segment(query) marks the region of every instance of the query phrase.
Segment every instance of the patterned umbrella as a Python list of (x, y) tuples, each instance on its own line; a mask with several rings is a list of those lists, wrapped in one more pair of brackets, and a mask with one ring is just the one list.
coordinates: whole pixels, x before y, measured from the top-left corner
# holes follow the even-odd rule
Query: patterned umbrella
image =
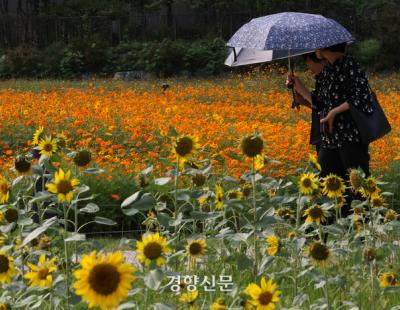
[(266, 16), (253, 19), (248, 23), (242, 26), (232, 37), (226, 45), (234, 49), (224, 64), (231, 66), (235, 66), (253, 63), (270, 61), (277, 59), (285, 58), (310, 52), (318, 48), (322, 48), (341, 43), (354, 41), (353, 37), (345, 28), (335, 21), (320, 15), (291, 12), (285, 12)]

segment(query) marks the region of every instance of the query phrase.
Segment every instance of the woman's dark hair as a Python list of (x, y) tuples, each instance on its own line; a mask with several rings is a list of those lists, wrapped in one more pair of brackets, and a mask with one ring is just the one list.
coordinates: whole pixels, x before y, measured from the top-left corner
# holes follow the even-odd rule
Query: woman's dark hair
[(320, 63), (322, 60), (317, 57), (315, 53), (316, 52), (310, 52), (312, 53), (303, 54), (303, 58), (306, 62), (307, 59), (309, 59), (315, 63)]
[(334, 52), (345, 53), (347, 44), (345, 41), (344, 43), (342, 43), (334, 45), (324, 48), (323, 49), (323, 50), (328, 51)]

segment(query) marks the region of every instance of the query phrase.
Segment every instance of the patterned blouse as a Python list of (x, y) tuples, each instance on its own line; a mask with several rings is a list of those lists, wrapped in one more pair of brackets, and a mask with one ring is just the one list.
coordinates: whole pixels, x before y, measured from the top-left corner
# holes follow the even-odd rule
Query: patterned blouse
[[(351, 55), (345, 55), (338, 59), (332, 64), (327, 64), (320, 74), (316, 88), (312, 93), (312, 100), (318, 111), (320, 118), (325, 117), (329, 111), (345, 102), (356, 107), (361, 111), (367, 114), (371, 114), (374, 109), (371, 102), (371, 95), (367, 78), (365, 73), (361, 68), (358, 62)], [(331, 134), (321, 128), (321, 147), (332, 149), (340, 148), (344, 145), (350, 143), (361, 143), (361, 138), (357, 127), (349, 110), (336, 115), (333, 125), (333, 129)]]

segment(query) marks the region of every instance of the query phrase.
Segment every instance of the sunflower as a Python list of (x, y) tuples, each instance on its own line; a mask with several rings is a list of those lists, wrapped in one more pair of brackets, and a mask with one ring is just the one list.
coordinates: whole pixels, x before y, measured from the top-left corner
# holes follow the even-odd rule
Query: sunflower
[(269, 256), (274, 256), (279, 252), (280, 248), (280, 242), (279, 238), (275, 235), (271, 235), (266, 238), (267, 247), (266, 251)]
[(315, 168), (320, 171), (321, 171), (321, 166), (318, 161), (316, 157), (317, 156), (312, 155), (314, 154), (309, 154), (309, 161), (313, 166)]
[(19, 175), (31, 175), (32, 173), (32, 166), (30, 161), (24, 156), (19, 156), (15, 159), (14, 163), (14, 167), (16, 171), (17, 171)]
[(34, 145), (38, 145), (40, 140), (43, 138), (44, 127), (43, 126), (39, 126), (39, 127), (35, 132), (33, 135), (33, 137), (32, 144)]
[(205, 175), (201, 173), (196, 173), (196, 174), (192, 176), (192, 181), (195, 186), (200, 187), (204, 185), (206, 181), (206, 179), (207, 179)]
[(198, 298), (198, 294), (199, 294), (197, 290), (192, 291), (188, 292), (182, 294), (179, 299), (180, 302), (190, 304), (188, 305), (193, 305), (193, 304), (196, 300)]
[(326, 210), (321, 207), (317, 205), (313, 205), (304, 211), (304, 216), (308, 216), (307, 217), (305, 221), (308, 223), (315, 223), (319, 226), (322, 221), (322, 223), (326, 222), (326, 218), (330, 215), (329, 214)]
[(52, 193), (57, 194), (58, 201), (61, 203), (65, 201), (71, 202), (73, 196), (73, 191), (80, 183), (78, 179), (71, 179), (71, 171), (67, 171), (66, 173), (60, 168), (55, 174), (55, 183), (46, 184), (47, 189)]
[(369, 198), (377, 194), (381, 191), (377, 185), (377, 181), (373, 176), (369, 176), (364, 182), (360, 191), (363, 197), (365, 198)]
[(362, 172), (358, 169), (350, 169), (349, 176), (349, 181), (352, 188), (355, 192), (359, 191), (364, 181), (364, 179), (363, 172)]
[(2, 233), (0, 233), (0, 247), (6, 244), (6, 243), (8, 239), (7, 235), (6, 235)]
[(299, 179), (298, 185), (300, 192), (305, 195), (312, 195), (313, 191), (319, 188), (318, 181), (318, 179), (315, 173), (305, 173), (300, 176), (300, 181)]
[(46, 262), (46, 258), (44, 254), (42, 254), (39, 259), (38, 265), (36, 266), (28, 262), (27, 264), (32, 271), (25, 274), (24, 277), (30, 281), (30, 287), (40, 286), (42, 288), (46, 287), (51, 288), (52, 284), (52, 273), (57, 270), (54, 264), (56, 258), (53, 258)]
[(60, 150), (61, 150), (67, 147), (67, 136), (63, 133), (59, 133), (56, 135), (57, 141), (57, 149)]
[(329, 198), (333, 198), (341, 196), (344, 193), (345, 189), (344, 183), (342, 178), (335, 175), (331, 173), (323, 179), (322, 185), (323, 187), (323, 194), (327, 195)]
[(248, 183), (247, 183), (243, 186), (242, 190), (244, 197), (249, 197), (252, 191), (252, 185)]
[(187, 250), (187, 254), (191, 256), (193, 258), (197, 258), (203, 255), (205, 255), (204, 254), (206, 250), (206, 241), (203, 239), (199, 239), (195, 240), (192, 240), (188, 241)]
[(334, 206), (336, 209), (340, 209), (346, 204), (346, 200), (344, 196), (343, 195), (339, 195), (341, 196), (336, 197), (336, 200)]
[(4, 212), (4, 216), (8, 223), (13, 223), (18, 221), (19, 217), (19, 213), (17, 209), (13, 208), (9, 208)]
[(306, 248), (307, 255), (311, 258), (314, 265), (322, 267), (326, 267), (331, 263), (333, 262), (333, 256), (331, 252), (328, 247), (324, 244), (320, 242), (314, 240), (313, 244)]
[(364, 249), (363, 253), (363, 257), (366, 262), (368, 262), (372, 261), (376, 258), (377, 254), (376, 249), (369, 247), (368, 247)]
[(135, 268), (131, 265), (124, 262), (124, 258), (122, 252), (116, 252), (105, 255), (101, 252), (96, 258), (96, 251), (92, 251), (89, 255), (84, 254), (80, 263), (82, 268), (73, 272), (76, 280), (73, 286), (77, 295), (81, 296), (84, 301), (88, 303), (90, 308), (98, 306), (102, 309), (109, 309), (118, 307), (121, 301), (127, 298), (128, 293), (132, 286), (132, 283), (135, 278), (133, 275)]
[(275, 215), (276, 215), (283, 219), (287, 220), (291, 219), (294, 215), (294, 213), (292, 209), (286, 207), (282, 207), (276, 210), (275, 211)]
[(216, 209), (223, 209), (224, 201), (224, 197), (222, 188), (223, 187), (219, 184), (216, 185), (215, 195), (215, 199)]
[(385, 213), (385, 220), (389, 222), (394, 221), (397, 219), (398, 215), (396, 211), (391, 209), (389, 210)]
[(7, 282), (7, 283), (11, 283), (12, 278), (17, 272), (14, 266), (13, 258), (12, 257), (5, 254), (5, 252), (1, 251), (0, 252), (0, 282), (3, 284)]
[(365, 207), (364, 209), (363, 205), (357, 205), (352, 207), (353, 215), (357, 217), (363, 217), (361, 216), (365, 214)]
[(10, 187), (7, 181), (4, 176), (0, 175), (0, 203), (4, 203), (8, 202), (9, 198), (9, 195)]
[(51, 157), (57, 150), (57, 140), (49, 136), (44, 137), (46, 138), (40, 140), (39, 145), (40, 154), (47, 157)]
[(271, 279), (267, 282), (265, 278), (266, 277), (262, 277), (261, 282), (261, 287), (254, 283), (249, 284), (245, 289), (245, 293), (251, 297), (250, 303), (257, 307), (255, 309), (264, 310), (271, 310), (275, 309), (276, 305), (280, 300), (279, 296), (282, 291), (276, 290), (277, 286)]
[(261, 154), (254, 156), (254, 169), (257, 171), (262, 170), (260, 169), (264, 168), (265, 163), (264, 162), (264, 156)]
[(197, 137), (190, 135), (185, 135), (179, 137), (175, 140), (173, 148), (176, 155), (183, 158), (187, 158), (197, 152), (197, 151), (200, 147)]
[(296, 235), (296, 232), (294, 231), (289, 231), (287, 235), (288, 240), (289, 239), (293, 239)]
[(81, 150), (77, 152), (73, 158), (74, 163), (79, 167), (84, 167), (88, 165), (91, 161), (92, 157), (91, 156), (91, 152), (87, 150)]
[(162, 254), (170, 253), (172, 250), (168, 245), (167, 238), (160, 236), (158, 232), (157, 233), (144, 235), (142, 237), (142, 241), (138, 241), (136, 247), (137, 256), (138, 260), (145, 264), (147, 266), (149, 266), (150, 262), (155, 261), (159, 267), (160, 266), (165, 263), (165, 259)]
[(228, 310), (227, 306), (226, 306), (224, 298), (219, 298), (211, 305), (210, 310)]
[(243, 193), (239, 190), (232, 190), (228, 192), (227, 195), (229, 199), (238, 199), (238, 200), (242, 199), (243, 195)]
[(2, 303), (0, 303), (0, 310), (10, 310), (11, 308), (8, 304)]
[(384, 199), (380, 194), (376, 193), (377, 194), (373, 194), (370, 198), (370, 202), (372, 206), (378, 208), (378, 207), (382, 207), (386, 206), (385, 200)]
[(381, 288), (385, 288), (389, 286), (394, 287), (400, 286), (399, 285), (399, 283), (395, 275), (396, 274), (394, 274), (390, 272), (384, 272), (386, 273), (382, 273), (380, 277), (380, 286)]
[(248, 157), (250, 158), (254, 158), (258, 155), (261, 155), (263, 150), (264, 144), (262, 137), (258, 134), (253, 134), (255, 135), (248, 135), (244, 137), (241, 141), (240, 148), (243, 154)]

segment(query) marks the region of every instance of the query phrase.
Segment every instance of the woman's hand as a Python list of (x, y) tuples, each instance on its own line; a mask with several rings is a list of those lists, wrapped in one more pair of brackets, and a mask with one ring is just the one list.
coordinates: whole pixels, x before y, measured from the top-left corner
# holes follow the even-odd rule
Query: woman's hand
[(329, 134), (331, 134), (333, 130), (333, 123), (335, 118), (337, 114), (337, 110), (336, 109), (332, 109), (325, 117), (320, 120), (320, 123), (325, 124), (323, 123), (327, 123), (328, 124), (328, 128)]

